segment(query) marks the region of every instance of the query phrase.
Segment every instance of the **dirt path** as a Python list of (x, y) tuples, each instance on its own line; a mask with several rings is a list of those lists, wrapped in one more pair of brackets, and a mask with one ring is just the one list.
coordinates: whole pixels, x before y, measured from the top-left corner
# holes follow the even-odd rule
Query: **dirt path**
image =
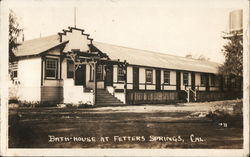
[[(84, 108), (61, 108), (53, 107), (31, 108), (16, 108), (10, 109), (9, 146), (13, 148), (103, 148), (241, 148), (243, 139), (242, 136), (242, 128), (236, 127), (223, 127), (217, 124), (220, 122), (214, 122), (205, 115), (212, 110), (225, 108), (230, 111), (234, 105), (241, 100), (232, 100), (230, 101), (225, 101), (197, 103), (188, 103), (172, 105), (142, 105), (132, 106), (110, 107)], [(69, 138), (69, 141), (59, 141), (49, 142), (51, 137), (58, 137)], [(194, 142), (189, 139), (192, 135), (197, 136), (197, 138), (203, 141)], [(109, 141), (104, 142), (100, 140), (103, 137), (109, 137)], [(77, 139), (82, 140), (90, 140), (89, 142), (77, 141)], [(93, 137), (95, 141), (91, 140)], [(132, 139), (138, 141), (131, 141)]]

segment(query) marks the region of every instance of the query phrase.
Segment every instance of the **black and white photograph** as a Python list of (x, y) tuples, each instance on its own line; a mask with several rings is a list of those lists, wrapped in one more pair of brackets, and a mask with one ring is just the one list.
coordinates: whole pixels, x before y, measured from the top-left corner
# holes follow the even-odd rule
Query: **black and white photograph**
[[(217, 1), (179, 0), (175, 1), (169, 0), (149, 0), (141, 1), (117, 0), (44, 1), (40, 1), (1, 1), (1, 19), (2, 44), (1, 55), (5, 58), (1, 60), (1, 114), (1, 129), (5, 129), (1, 134), (1, 143), (6, 147), (1, 147), (7, 155), (19, 156), (24, 154), (17, 151), (26, 150), (31, 155), (33, 150), (41, 150), (39, 155), (45, 156), (55, 149), (60, 151), (75, 150), (73, 154), (82, 155), (76, 152), (94, 149), (91, 154), (96, 156), (99, 150), (107, 152), (103, 155), (109, 156), (109, 150), (126, 150), (124, 154), (118, 151), (116, 155), (122, 155), (132, 156), (133, 150), (146, 151), (164, 151), (166, 157), (171, 150), (190, 151), (180, 155), (187, 156), (193, 155), (191, 151), (200, 150), (210, 151), (211, 155), (216, 155), (216, 151), (223, 150), (218, 156), (249, 156), (249, 65), (248, 38), (249, 16), (248, 1), (242, 0), (238, 1), (228, 0)], [(171, 156), (176, 156), (179, 152), (172, 152)], [(199, 151), (201, 156), (210, 155)], [(157, 156), (149, 153), (144, 155)], [(225, 151), (236, 151), (231, 153)]]

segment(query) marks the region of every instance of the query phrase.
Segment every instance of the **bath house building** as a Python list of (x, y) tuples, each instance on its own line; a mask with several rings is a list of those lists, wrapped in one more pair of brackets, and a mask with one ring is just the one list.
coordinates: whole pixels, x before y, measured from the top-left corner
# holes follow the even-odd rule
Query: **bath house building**
[(154, 52), (113, 45), (94, 41), (83, 29), (69, 27), (58, 34), (22, 42), (14, 52), (16, 58), (16, 62), (10, 63), (9, 69), (11, 78), (9, 92), (9, 99), (18, 99), (19, 101), (57, 103), (78, 103), (96, 105), (117, 105), (130, 104), (153, 103), (165, 103), (187, 101), (207, 101), (231, 98), (238, 96), (242, 88), (242, 78), (237, 78), (218, 75), (218, 70), (219, 64), (211, 61), (205, 61)]

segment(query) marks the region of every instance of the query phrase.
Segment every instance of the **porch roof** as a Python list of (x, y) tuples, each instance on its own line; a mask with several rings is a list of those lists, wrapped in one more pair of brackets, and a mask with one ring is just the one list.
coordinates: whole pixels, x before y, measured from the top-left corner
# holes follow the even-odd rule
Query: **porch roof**
[(200, 60), (177, 56), (161, 53), (150, 51), (137, 49), (114, 45), (98, 42), (93, 41), (93, 44), (100, 50), (104, 53), (108, 53), (106, 54), (113, 60), (115, 60), (120, 59), (121, 61), (126, 60), (129, 64), (138, 65), (144, 66), (155, 67), (170, 69), (182, 70), (191, 71), (201, 72), (214, 73), (218, 73), (218, 67), (220, 64), (215, 62), (207, 61), (202, 61)]

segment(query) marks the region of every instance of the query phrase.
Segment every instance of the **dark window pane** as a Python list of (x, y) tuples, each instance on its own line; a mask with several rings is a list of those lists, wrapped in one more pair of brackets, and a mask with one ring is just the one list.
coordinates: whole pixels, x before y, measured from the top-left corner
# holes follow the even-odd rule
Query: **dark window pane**
[(205, 86), (206, 84), (206, 78), (205, 74), (201, 74), (201, 86)]
[(211, 86), (215, 86), (215, 75), (211, 75)]
[(55, 72), (55, 70), (46, 70), (46, 77), (52, 77), (52, 78), (56, 77)]
[(13, 77), (17, 77), (17, 71), (13, 71)]
[(185, 72), (183, 74), (183, 85), (188, 85), (189, 80), (188, 79), (188, 74), (189, 73)]
[(124, 75), (124, 71), (122, 67), (118, 67), (118, 81), (124, 81), (125, 79)]
[(164, 83), (166, 84), (170, 84), (170, 71), (164, 71)]
[(97, 75), (96, 79), (100, 81), (101, 80), (103, 80), (102, 75), (103, 77), (103, 74), (102, 65), (98, 65), (97, 68)]
[(153, 81), (153, 73), (152, 75), (153, 71), (151, 70), (146, 70), (146, 83), (152, 83)]
[(74, 62), (70, 60), (68, 60), (67, 63), (67, 78), (73, 78), (74, 76)]

